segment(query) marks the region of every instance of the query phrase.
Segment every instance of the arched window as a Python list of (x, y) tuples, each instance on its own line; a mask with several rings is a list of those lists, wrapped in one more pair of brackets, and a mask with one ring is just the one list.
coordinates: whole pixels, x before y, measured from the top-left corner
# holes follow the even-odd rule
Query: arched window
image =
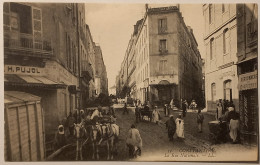
[(216, 85), (217, 84), (213, 83), (211, 85), (211, 95), (212, 97), (211, 96), (212, 101), (216, 101)]
[(232, 91), (231, 80), (226, 80), (224, 83), (224, 99), (231, 101), (232, 99)]
[(210, 59), (211, 61), (214, 57), (214, 38), (211, 38), (210, 41)]
[(228, 53), (229, 43), (229, 38), (228, 29), (225, 29), (223, 32), (223, 52), (224, 54)]

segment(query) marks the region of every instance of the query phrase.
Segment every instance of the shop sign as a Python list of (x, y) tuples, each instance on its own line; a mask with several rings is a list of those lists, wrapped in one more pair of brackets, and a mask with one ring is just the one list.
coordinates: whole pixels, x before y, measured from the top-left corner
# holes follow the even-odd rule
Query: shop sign
[(30, 66), (26, 66), (12, 65), (5, 65), (4, 68), (4, 73), (7, 74), (11, 74), (26, 75), (38, 75), (38, 76), (43, 74), (44, 72), (44, 68), (34, 67)]
[(257, 76), (257, 71), (253, 72), (252, 72), (244, 74), (239, 75), (239, 90), (243, 90), (256, 89), (257, 87), (257, 80), (258, 74)]

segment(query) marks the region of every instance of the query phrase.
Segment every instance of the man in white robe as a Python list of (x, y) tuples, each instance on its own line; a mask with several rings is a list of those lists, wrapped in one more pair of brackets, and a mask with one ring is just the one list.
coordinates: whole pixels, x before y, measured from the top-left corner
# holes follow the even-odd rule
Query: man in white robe
[(175, 121), (176, 125), (176, 133), (178, 138), (184, 139), (184, 120), (182, 120), (181, 115), (180, 113), (179, 116)]

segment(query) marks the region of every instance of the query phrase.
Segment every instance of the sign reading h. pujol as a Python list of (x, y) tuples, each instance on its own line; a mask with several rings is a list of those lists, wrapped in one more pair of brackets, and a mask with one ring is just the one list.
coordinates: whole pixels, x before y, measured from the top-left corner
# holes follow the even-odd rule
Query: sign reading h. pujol
[(4, 68), (4, 73), (7, 74), (15, 74), (22, 75), (20, 74), (27, 75), (42, 75), (43, 73), (43, 68), (35, 67), (31, 66), (27, 66), (11, 65), (5, 65)]

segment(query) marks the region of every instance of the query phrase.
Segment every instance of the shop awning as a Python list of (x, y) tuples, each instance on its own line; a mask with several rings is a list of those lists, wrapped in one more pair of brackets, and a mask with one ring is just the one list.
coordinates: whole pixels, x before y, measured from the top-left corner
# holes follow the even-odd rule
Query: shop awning
[(53, 88), (66, 88), (67, 85), (66, 84), (58, 83), (43, 76), (25, 75), (7, 74), (5, 74), (4, 77), (4, 81), (5, 85), (18, 86), (36, 87)]

